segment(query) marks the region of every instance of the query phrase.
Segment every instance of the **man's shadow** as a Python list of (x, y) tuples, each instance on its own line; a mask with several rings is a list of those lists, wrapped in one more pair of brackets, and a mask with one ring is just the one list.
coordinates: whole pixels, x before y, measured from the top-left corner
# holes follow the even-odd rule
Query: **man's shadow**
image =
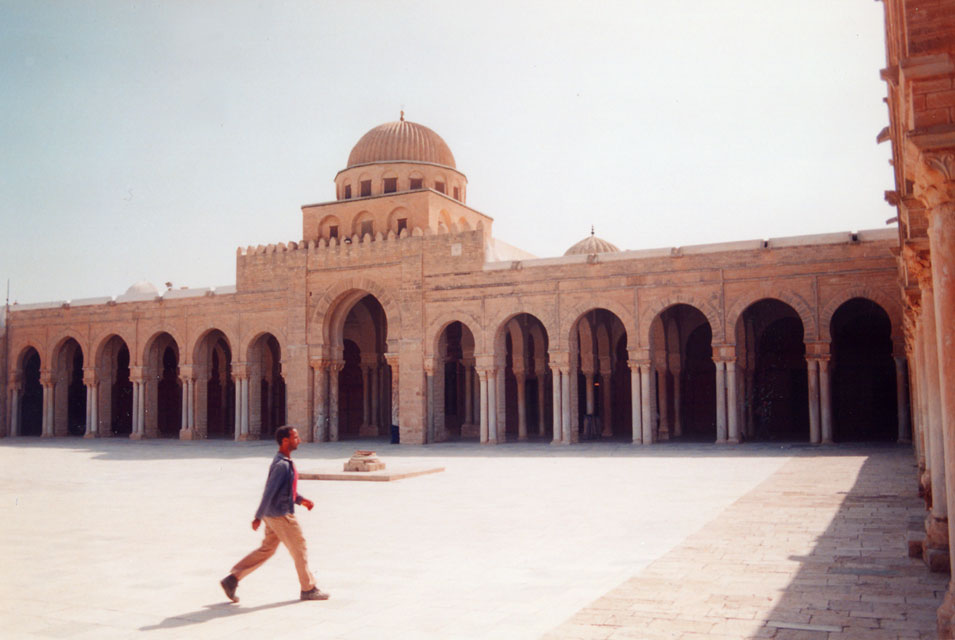
[(140, 631), (177, 628), (195, 624), (204, 623), (214, 619), (240, 615), (300, 603), (299, 599), (285, 601), (251, 607), (243, 607), (230, 603), (220, 603), (209, 605), (205, 605), (202, 609), (169, 617), (157, 624), (140, 627)]

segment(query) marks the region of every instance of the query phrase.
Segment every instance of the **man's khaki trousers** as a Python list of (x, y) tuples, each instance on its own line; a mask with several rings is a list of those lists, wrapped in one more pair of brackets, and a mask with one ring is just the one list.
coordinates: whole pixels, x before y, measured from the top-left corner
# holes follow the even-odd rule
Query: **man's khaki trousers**
[(315, 580), (308, 567), (307, 550), (306, 543), (301, 528), (293, 514), (288, 514), (280, 517), (266, 517), (262, 519), (265, 526), (265, 536), (260, 547), (247, 555), (232, 568), (230, 573), (240, 580), (260, 566), (274, 554), (280, 542), (285, 545), (293, 559), (300, 582), (301, 591), (309, 591), (315, 587)]

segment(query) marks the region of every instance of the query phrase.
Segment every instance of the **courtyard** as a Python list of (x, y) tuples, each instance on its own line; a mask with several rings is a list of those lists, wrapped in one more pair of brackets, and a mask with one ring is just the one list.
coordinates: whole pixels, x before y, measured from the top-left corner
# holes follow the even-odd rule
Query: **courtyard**
[(300, 602), (293, 564), (284, 550), (239, 585), (240, 604), (227, 603), (217, 581), (262, 538), (249, 527), (275, 446), (270, 442), (16, 438), (0, 441), (0, 548), (0, 625), (6, 638), (241, 638), (245, 637), (382, 638), (934, 638), (935, 616), (948, 580), (906, 555), (907, 528), (920, 526), (925, 504), (916, 496), (912, 450), (894, 445), (817, 447), (764, 443), (732, 447), (676, 443), (643, 448), (625, 444), (592, 443), (565, 447), (529, 442), (490, 447), (469, 443), (391, 446), (375, 440), (302, 445), (293, 457), (301, 473), (339, 470), (355, 448), (373, 448), (394, 471), (443, 466), (443, 472), (391, 482), (301, 481), (300, 492), (317, 503), (313, 512), (298, 508), (318, 586), (332, 594), (328, 602)]

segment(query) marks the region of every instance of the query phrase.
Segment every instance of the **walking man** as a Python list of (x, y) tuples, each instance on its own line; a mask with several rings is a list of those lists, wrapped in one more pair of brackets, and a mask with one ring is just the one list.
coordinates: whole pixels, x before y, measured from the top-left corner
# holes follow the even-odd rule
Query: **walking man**
[(296, 429), (288, 425), (277, 428), (275, 436), (279, 449), (272, 462), (261, 501), (252, 523), (252, 529), (256, 531), (264, 520), (265, 526), (265, 537), (260, 547), (250, 553), (236, 564), (220, 583), (228, 598), (234, 602), (240, 601), (235, 592), (239, 581), (260, 566), (274, 554), (280, 542), (285, 545), (293, 559), (301, 586), (300, 600), (327, 600), (330, 596), (316, 587), (314, 578), (308, 567), (306, 543), (301, 529), (294, 515), (294, 505), (299, 504), (311, 510), (315, 503), (297, 493), (298, 474), (291, 459), (291, 453), (296, 450), (301, 440)]

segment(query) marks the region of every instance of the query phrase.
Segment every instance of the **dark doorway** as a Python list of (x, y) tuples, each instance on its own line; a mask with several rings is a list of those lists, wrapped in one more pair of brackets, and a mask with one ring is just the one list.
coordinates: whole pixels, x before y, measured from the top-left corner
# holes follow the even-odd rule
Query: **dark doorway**
[(855, 298), (844, 303), (834, 314), (830, 325), (832, 338), (832, 369), (831, 378), (834, 439), (839, 442), (856, 441), (894, 441), (898, 436), (897, 413), (896, 374), (892, 352), (891, 323), (887, 314), (879, 305), (867, 299)]
[(19, 431), (22, 436), (40, 436), (42, 432), (43, 402), (43, 390), (40, 380), (40, 371), (41, 363), (39, 355), (35, 349), (30, 348), (23, 360), (23, 394), (21, 398)]

